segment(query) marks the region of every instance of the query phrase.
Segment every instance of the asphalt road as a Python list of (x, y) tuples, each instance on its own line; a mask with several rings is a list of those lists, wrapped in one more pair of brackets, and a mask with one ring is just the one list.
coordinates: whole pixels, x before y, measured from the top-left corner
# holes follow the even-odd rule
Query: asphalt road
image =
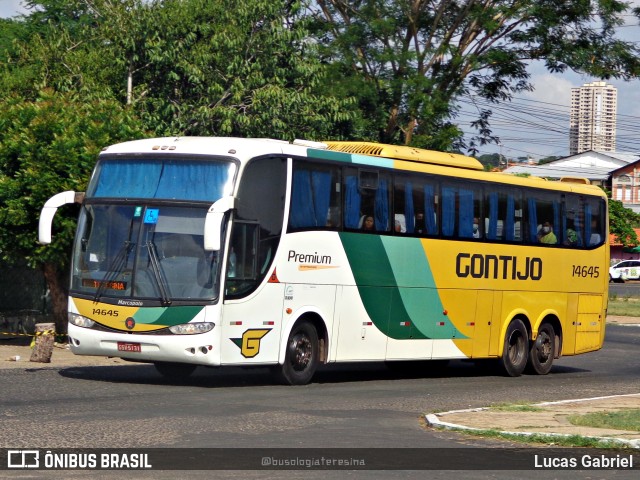
[[(640, 392), (640, 328), (608, 325), (605, 346), (600, 352), (558, 360), (550, 374), (545, 376), (504, 377), (489, 364), (455, 361), (448, 366), (427, 372), (394, 373), (380, 363), (328, 366), (320, 371), (312, 384), (300, 387), (276, 386), (266, 369), (198, 369), (194, 376), (181, 384), (165, 381), (151, 366), (139, 365), (106, 367), (38, 368), (0, 370), (0, 446), (7, 448), (54, 448), (239, 447), (244, 448), (285, 447), (439, 448), (508, 447), (512, 444), (426, 429), (422, 421), (424, 413), (481, 406), (504, 402), (533, 402)], [(201, 472), (202, 477), (189, 473), (189, 478), (282, 478), (282, 472)], [(425, 472), (352, 472), (348, 478), (424, 478)], [(448, 473), (446, 478), (513, 478), (508, 472), (461, 471)], [(346, 472), (287, 472), (287, 478), (344, 478)], [(634, 478), (633, 472), (598, 471), (596, 478)], [(575, 472), (556, 471), (550, 478), (576, 478)], [(168, 472), (165, 477), (156, 472), (148, 478), (185, 478), (175, 472)], [(522, 478), (541, 478), (540, 472), (527, 471), (517, 475)], [(111, 472), (92, 474), (92, 478), (111, 478)], [(428, 477), (437, 478), (448, 472), (430, 471)], [(60, 472), (60, 478), (71, 478), (74, 472)]]
[(614, 295), (618, 297), (633, 297), (640, 298), (640, 281), (630, 281), (623, 283), (619, 283), (609, 282), (609, 296)]

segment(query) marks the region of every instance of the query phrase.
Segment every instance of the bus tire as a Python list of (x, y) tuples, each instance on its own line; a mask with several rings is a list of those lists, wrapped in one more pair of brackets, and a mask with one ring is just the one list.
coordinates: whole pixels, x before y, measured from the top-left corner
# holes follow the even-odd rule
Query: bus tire
[(301, 321), (295, 325), (290, 333), (286, 346), (286, 351), (283, 365), (278, 366), (277, 373), (278, 378), (282, 383), (290, 385), (304, 385), (310, 382), (316, 371), (319, 361), (319, 345), (318, 334), (315, 327), (309, 321)]
[(504, 341), (503, 353), (501, 360), (501, 365), (508, 376), (515, 377), (520, 376), (526, 367), (528, 359), (529, 347), (528, 335), (527, 330), (522, 320), (518, 319), (512, 320), (507, 329)]
[(197, 367), (197, 365), (191, 364), (177, 363), (165, 362), (155, 362), (154, 365), (157, 371), (164, 377), (168, 379), (175, 380), (180, 380), (188, 378), (195, 370)]
[(544, 375), (548, 374), (551, 369), (555, 355), (555, 332), (553, 327), (550, 323), (545, 323), (540, 326), (536, 340), (531, 343), (526, 371), (533, 374)]

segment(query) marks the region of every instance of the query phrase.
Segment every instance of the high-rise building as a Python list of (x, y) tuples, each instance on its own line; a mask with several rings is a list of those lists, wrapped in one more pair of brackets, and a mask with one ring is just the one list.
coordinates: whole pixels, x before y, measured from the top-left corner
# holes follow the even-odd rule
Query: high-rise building
[(594, 82), (585, 84), (581, 87), (572, 88), (571, 94), (570, 127), (570, 154), (574, 155), (590, 150), (607, 152), (616, 150), (616, 132), (617, 88), (604, 82)]

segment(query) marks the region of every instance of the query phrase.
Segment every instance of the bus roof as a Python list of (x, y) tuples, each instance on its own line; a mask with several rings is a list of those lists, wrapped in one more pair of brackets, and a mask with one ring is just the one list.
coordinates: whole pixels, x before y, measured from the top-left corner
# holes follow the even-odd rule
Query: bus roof
[(178, 136), (133, 140), (108, 146), (102, 150), (101, 154), (124, 154), (171, 153), (217, 155), (228, 155), (243, 160), (266, 154), (279, 153), (305, 155), (307, 147), (292, 144), (286, 141), (280, 140), (259, 138), (215, 137), (193, 136)]
[(547, 182), (543, 179), (535, 177), (524, 178), (502, 173), (484, 172), (482, 164), (476, 159), (459, 154), (454, 154), (402, 146), (389, 145), (370, 142), (339, 142), (335, 141), (317, 142), (298, 140), (291, 142), (280, 140), (261, 138), (215, 137), (185, 137), (168, 137), (134, 140), (112, 145), (104, 148), (101, 154), (144, 154), (148, 153), (201, 155), (226, 154), (243, 162), (257, 156), (279, 153), (304, 157), (308, 156), (310, 150), (330, 152), (348, 157), (359, 157), (356, 163), (364, 162), (367, 156), (373, 159), (386, 159), (400, 162), (389, 168), (425, 171), (425, 168), (441, 174), (452, 174), (446, 168), (457, 168), (459, 177), (495, 181), (523, 186), (541, 186), (545, 182), (544, 188), (604, 195), (601, 189), (578, 179), (565, 179), (561, 182)]
[(483, 165), (476, 159), (463, 155), (429, 150), (405, 146), (390, 145), (371, 142), (349, 142), (327, 141), (326, 144), (328, 150), (357, 154), (409, 161), (476, 170), (484, 170)]

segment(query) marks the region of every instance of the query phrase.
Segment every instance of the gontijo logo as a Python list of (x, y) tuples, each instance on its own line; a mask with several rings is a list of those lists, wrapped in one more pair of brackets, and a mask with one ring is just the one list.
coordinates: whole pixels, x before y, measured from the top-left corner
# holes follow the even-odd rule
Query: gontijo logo
[(244, 332), (242, 338), (231, 338), (229, 339), (241, 349), (241, 354), (246, 358), (253, 358), (259, 354), (261, 339), (271, 331), (271, 329), (249, 329)]
[(488, 255), (465, 253), (459, 253), (456, 258), (456, 273), (458, 277), (463, 278), (469, 277), (476, 278), (514, 280), (540, 280), (542, 277), (542, 259), (538, 257), (526, 257), (523, 259), (515, 256), (503, 255)]

